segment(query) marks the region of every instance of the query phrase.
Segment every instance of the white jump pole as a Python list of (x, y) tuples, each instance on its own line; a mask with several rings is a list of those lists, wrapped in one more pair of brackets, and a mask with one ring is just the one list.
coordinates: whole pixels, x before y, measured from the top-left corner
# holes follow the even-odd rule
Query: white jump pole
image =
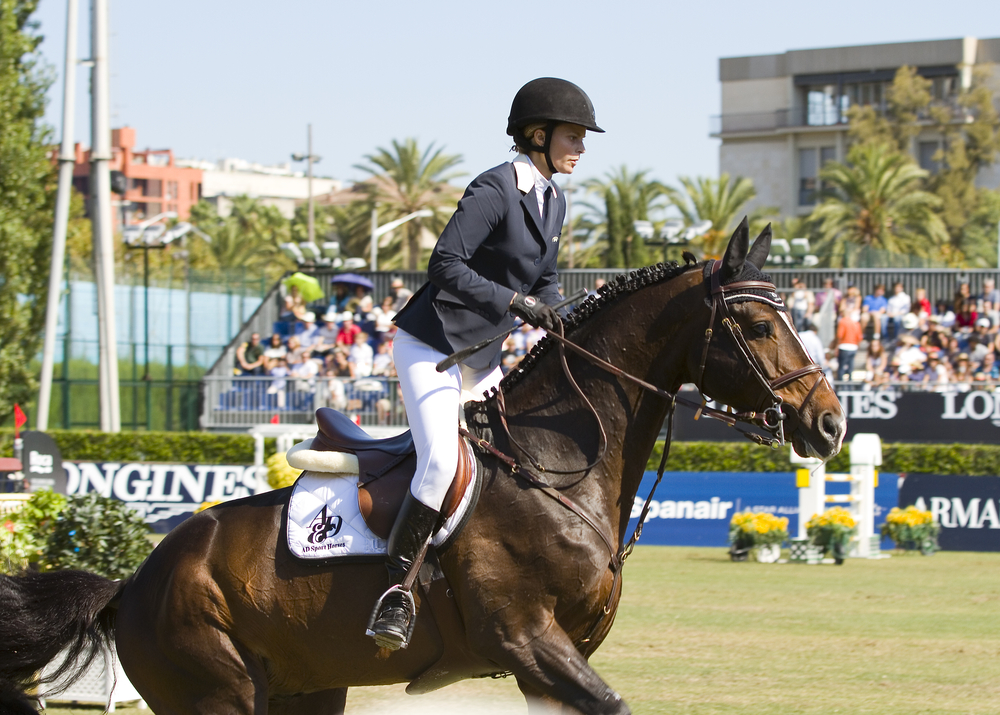
[[(877, 467), (882, 464), (881, 440), (877, 434), (864, 433), (855, 435), (851, 442), (850, 455), (851, 473), (827, 473), (823, 461), (809, 457), (802, 457), (792, 450), (790, 457), (791, 463), (802, 466), (796, 472), (796, 485), (799, 491), (799, 517), (797, 538), (806, 539), (806, 522), (814, 516), (823, 512), (828, 504), (846, 503), (858, 526), (858, 535), (849, 555), (854, 557), (871, 558), (878, 549), (871, 548), (875, 537), (874, 520), (874, 489), (877, 484)], [(849, 482), (851, 491), (846, 495), (826, 495), (826, 484), (828, 482)]]

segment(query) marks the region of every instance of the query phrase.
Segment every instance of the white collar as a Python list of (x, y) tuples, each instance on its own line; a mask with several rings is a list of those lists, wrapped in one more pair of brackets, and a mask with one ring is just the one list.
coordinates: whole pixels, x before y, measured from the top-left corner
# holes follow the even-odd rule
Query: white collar
[(540, 203), (543, 199), (547, 188), (551, 187), (553, 191), (553, 197), (558, 196), (556, 184), (543, 176), (527, 155), (519, 153), (513, 161), (517, 179), (517, 187), (524, 195), (534, 186)]

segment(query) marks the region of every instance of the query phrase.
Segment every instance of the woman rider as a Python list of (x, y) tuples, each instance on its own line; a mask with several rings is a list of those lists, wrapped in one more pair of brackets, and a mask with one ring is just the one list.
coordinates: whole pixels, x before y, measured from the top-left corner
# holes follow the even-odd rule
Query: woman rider
[(506, 133), (514, 139), (517, 158), (481, 174), (470, 184), (434, 249), (428, 265), (428, 281), (397, 315), (393, 354), (417, 455), (416, 472), (388, 541), (387, 566), (392, 587), (383, 598), (372, 632), (379, 646), (395, 650), (405, 645), (411, 614), (407, 594), (397, 587), (438, 522), (440, 509), (456, 470), (458, 458), (458, 414), (465, 395), (479, 395), (500, 383), (500, 340), (440, 374), (435, 366), (451, 354), (513, 327), (515, 315), (534, 326), (554, 329), (560, 318), (551, 306), (559, 301), (556, 261), (566, 208), (565, 198), (551, 179), (555, 173), (571, 174), (584, 151), (583, 141), (587, 131), (604, 132), (596, 123), (593, 106), (585, 92), (573, 83), (555, 78), (540, 78), (523, 85), (513, 100)]

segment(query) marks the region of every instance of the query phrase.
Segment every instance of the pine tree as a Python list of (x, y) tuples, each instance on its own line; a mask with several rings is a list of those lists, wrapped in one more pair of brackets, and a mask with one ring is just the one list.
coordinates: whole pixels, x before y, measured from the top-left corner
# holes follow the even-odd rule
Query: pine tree
[(43, 335), (54, 204), (54, 167), (48, 155), (52, 132), (43, 124), (46, 90), (51, 82), (49, 74), (41, 63), (37, 50), (42, 39), (30, 18), (37, 6), (36, 0), (0, 0), (0, 415), (9, 415), (15, 402), (26, 403), (37, 385), (30, 363), (38, 352)]

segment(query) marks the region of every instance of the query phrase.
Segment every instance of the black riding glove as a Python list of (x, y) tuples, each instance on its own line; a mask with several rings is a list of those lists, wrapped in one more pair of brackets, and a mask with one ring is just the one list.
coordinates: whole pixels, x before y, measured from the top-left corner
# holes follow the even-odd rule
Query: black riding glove
[(510, 306), (510, 312), (531, 325), (549, 330), (555, 330), (559, 324), (560, 318), (554, 309), (542, 301), (532, 296), (528, 296), (517, 292)]

